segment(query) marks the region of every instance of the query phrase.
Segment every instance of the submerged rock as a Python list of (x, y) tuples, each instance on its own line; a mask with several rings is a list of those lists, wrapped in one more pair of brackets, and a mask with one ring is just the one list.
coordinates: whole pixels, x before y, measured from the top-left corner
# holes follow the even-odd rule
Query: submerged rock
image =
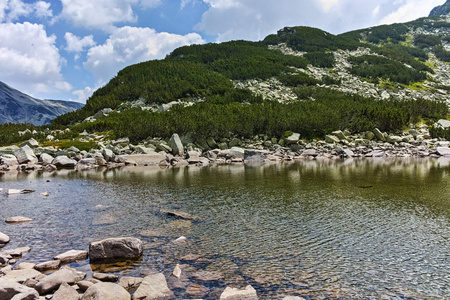
[(251, 286), (249, 285), (244, 289), (239, 289), (235, 288), (227, 287), (221, 295), (219, 300), (257, 300), (258, 298), (256, 290)]
[(20, 216), (17, 216), (13, 217), (7, 218), (5, 222), (10, 224), (21, 223), (33, 221), (33, 219), (26, 217)]

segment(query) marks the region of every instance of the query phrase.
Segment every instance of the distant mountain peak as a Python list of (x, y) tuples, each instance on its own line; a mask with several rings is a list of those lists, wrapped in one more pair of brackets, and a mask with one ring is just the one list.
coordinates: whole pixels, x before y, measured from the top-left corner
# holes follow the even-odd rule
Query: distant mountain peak
[(64, 114), (81, 108), (83, 104), (71, 101), (51, 100), (42, 100), (34, 98), (15, 89), (0, 81), (0, 124), (9, 123), (27, 123), (35, 125), (42, 125), (49, 124), (51, 120), (62, 114)]
[(448, 15), (450, 12), (450, 0), (447, 0), (444, 4), (436, 7), (431, 11), (429, 17), (436, 16)]

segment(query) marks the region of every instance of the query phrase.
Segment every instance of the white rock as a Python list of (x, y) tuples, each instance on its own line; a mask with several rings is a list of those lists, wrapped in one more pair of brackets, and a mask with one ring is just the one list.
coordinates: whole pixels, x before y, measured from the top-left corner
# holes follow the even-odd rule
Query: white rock
[(86, 260), (88, 255), (88, 252), (83, 250), (70, 250), (68, 251), (67, 251), (54, 257), (55, 260), (59, 260), (63, 263), (67, 263), (72, 262), (79, 260)]
[(251, 286), (249, 284), (245, 289), (241, 290), (236, 288), (227, 287), (221, 295), (219, 300), (257, 300), (258, 298), (256, 290)]
[(180, 278), (182, 274), (182, 271), (179, 264), (178, 263), (175, 267), (173, 272), (172, 275), (177, 278)]
[(19, 194), (25, 194), (34, 192), (34, 190), (24, 189), (8, 189), (7, 193), (8, 195)]
[(5, 244), (9, 242), (10, 240), (9, 236), (1, 232), (0, 233), (0, 244)]
[(5, 220), (7, 221), (4, 222), (9, 223), (20, 223), (33, 221), (33, 219), (27, 217), (19, 216), (14, 216), (16, 217), (11, 217)]

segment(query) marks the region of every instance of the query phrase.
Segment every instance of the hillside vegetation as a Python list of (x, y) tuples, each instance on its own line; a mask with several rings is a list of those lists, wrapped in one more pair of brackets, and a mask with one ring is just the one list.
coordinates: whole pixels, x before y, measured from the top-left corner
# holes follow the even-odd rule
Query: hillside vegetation
[[(258, 134), (280, 137), (288, 130), (299, 132), (305, 138), (322, 138), (331, 131), (344, 129), (354, 132), (371, 130), (376, 127), (385, 131), (396, 131), (423, 120), (434, 120), (447, 117), (448, 109), (442, 94), (434, 93), (439, 89), (445, 93), (447, 83), (439, 80), (439, 73), (430, 61), (430, 54), (439, 62), (450, 61), (450, 56), (445, 47), (450, 40), (446, 30), (450, 25), (437, 17), (433, 17), (402, 24), (386, 25), (352, 32), (336, 36), (318, 29), (306, 27), (295, 27), (285, 28), (259, 42), (235, 41), (218, 44), (195, 45), (178, 48), (164, 59), (140, 63), (123, 69), (106, 85), (95, 92), (82, 109), (58, 117), (52, 122), (54, 129), (70, 125), (72, 132), (110, 132), (111, 138), (129, 137), (132, 142), (136, 143), (150, 137), (168, 138), (174, 133), (193, 135), (196, 139), (230, 137), (248, 138)], [(255, 84), (267, 86), (266, 82), (274, 80), (283, 86), (282, 90), (291, 93), (295, 99), (287, 102), (277, 101), (277, 97), (257, 90)], [(0, 129), (0, 144), (15, 142), (20, 139), (8, 134), (16, 129), (10, 124)], [(366, 84), (370, 84), (372, 96), (348, 91), (345, 84), (351, 87)], [(113, 111), (104, 117), (92, 118), (96, 113), (108, 107)], [(171, 109), (159, 109), (161, 105), (171, 103)], [(380, 97), (382, 91), (389, 93), (387, 99)], [(430, 35), (437, 30), (443, 30), (440, 34)], [(179, 105), (172, 105), (175, 100)]]

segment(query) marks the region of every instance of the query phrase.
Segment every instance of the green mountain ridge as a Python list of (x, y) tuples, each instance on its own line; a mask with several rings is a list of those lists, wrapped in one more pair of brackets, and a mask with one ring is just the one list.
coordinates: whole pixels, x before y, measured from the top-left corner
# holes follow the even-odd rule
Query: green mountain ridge
[(429, 17), (435, 16), (439, 16), (448, 15), (450, 12), (450, 1), (447, 0), (443, 5), (435, 7), (430, 13)]
[(258, 42), (234, 41), (219, 44), (193, 45), (176, 49), (164, 59), (140, 63), (123, 69), (106, 85), (95, 92), (82, 109), (57, 117), (52, 123), (54, 127), (70, 126), (73, 132), (107, 132), (111, 138), (129, 137), (132, 143), (136, 143), (152, 137), (168, 138), (174, 133), (191, 136), (194, 141), (200, 142), (206, 138), (248, 138), (260, 134), (279, 139), (287, 131), (299, 132), (304, 138), (322, 138), (333, 130), (347, 130), (351, 132), (361, 132), (371, 130), (376, 127), (384, 131), (397, 131), (422, 120), (434, 120), (447, 117), (450, 82), (449, 22), (443, 17), (436, 16), (402, 24), (385, 25), (334, 35), (316, 28), (304, 27), (286, 27)]

